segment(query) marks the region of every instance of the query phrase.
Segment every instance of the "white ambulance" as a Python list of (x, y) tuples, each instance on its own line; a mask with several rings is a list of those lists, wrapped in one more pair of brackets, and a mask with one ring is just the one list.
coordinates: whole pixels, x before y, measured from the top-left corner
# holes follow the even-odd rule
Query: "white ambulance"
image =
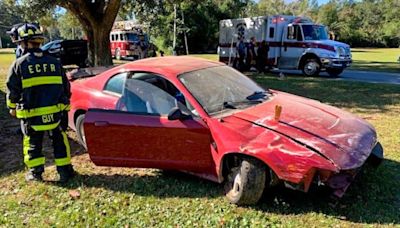
[(297, 69), (302, 70), (303, 74), (307, 76), (316, 76), (322, 71), (326, 71), (330, 76), (335, 77), (339, 76), (345, 68), (350, 66), (352, 62), (352, 57), (349, 45), (329, 39), (327, 27), (313, 23), (310, 19), (302, 17), (279, 15), (275, 16), (263, 16), (248, 18), (232, 19), (228, 19), (220, 21), (219, 51), (219, 57), (220, 61), (234, 67), (238, 61), (235, 61), (237, 56), (236, 45), (242, 36), (247, 44), (253, 36), (256, 40), (257, 46), (264, 40), (268, 42), (269, 48), (267, 65), (281, 69)]

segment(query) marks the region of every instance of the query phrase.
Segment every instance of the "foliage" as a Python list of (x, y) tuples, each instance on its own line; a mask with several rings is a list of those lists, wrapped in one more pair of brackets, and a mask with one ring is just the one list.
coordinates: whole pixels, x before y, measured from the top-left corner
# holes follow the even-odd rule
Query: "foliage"
[(64, 38), (65, 39), (82, 39), (84, 36), (84, 32), (79, 22), (74, 15), (69, 12), (66, 12), (66, 13), (60, 16), (57, 21), (58, 23), (58, 28), (60, 32), (60, 36)]
[[(209, 51), (214, 51), (218, 43), (218, 22), (222, 19), (266, 15), (274, 15), (279, 14), (305, 16), (312, 18), (316, 22), (326, 25), (335, 35), (338, 40), (348, 43), (352, 46), (400, 47), (400, 15), (398, 11), (400, 7), (400, 0), (365, 0), (361, 1), (347, 0), (332, 0), (319, 6), (317, 0), (301, 0), (295, 1), (273, 0), (261, 0), (256, 3), (252, 1), (234, 0), (222, 0), (192, 1), (185, 0), (175, 1), (157, 1), (139, 0), (137, 1), (130, 1), (122, 7), (123, 11), (128, 12), (134, 11), (138, 21), (147, 24), (151, 34), (158, 40), (163, 40), (163, 46), (171, 49), (173, 29), (173, 3), (177, 4), (178, 10), (177, 24), (178, 28), (178, 51), (183, 49), (183, 31), (187, 32), (190, 51), (195, 53)], [(182, 12), (185, 18), (185, 23), (182, 22)]]
[(2, 46), (5, 47), (14, 47), (14, 45), (9, 37), (6, 33), (12, 26), (13, 25), (21, 22), (22, 20), (22, 9), (16, 5), (9, 3), (6, 1), (0, 1), (0, 37), (2, 42)]
[(51, 19), (55, 9), (57, 10), (56, 6), (62, 7), (68, 10), (79, 22), (88, 40), (89, 52), (89, 62), (93, 65), (112, 65), (111, 53), (109, 49), (109, 34), (115, 19), (117, 15), (121, 4), (121, 0), (98, 0), (94, 1), (88, 0), (70, 0), (66, 1), (62, 0), (44, 0), (40, 1), (22, 0), (7, 0), (7, 5), (17, 6), (23, 9), (22, 14), (27, 21), (36, 21), (40, 18), (48, 27), (52, 27), (51, 23), (57, 20), (55, 18)]
[[(134, 1), (128, 1), (122, 7), (122, 12), (130, 11), (127, 9), (133, 9), (138, 22), (146, 25), (150, 34), (157, 40), (162, 40), (160, 49), (167, 49), (172, 53), (173, 28), (174, 18), (174, 3), (177, 8), (177, 52), (183, 52), (184, 48), (183, 36), (185, 31), (187, 34), (189, 50), (192, 52), (202, 52), (211, 50), (215, 51), (218, 44), (218, 39), (219, 21), (226, 18), (247, 17), (255, 13), (256, 4), (249, 0), (210, 0), (202, 1), (198, 0), (194, 1), (183, 0), (175, 1), (163, 1), (159, 0), (155, 1), (139, 0)], [(123, 13), (122, 18), (127, 18), (126, 14)]]

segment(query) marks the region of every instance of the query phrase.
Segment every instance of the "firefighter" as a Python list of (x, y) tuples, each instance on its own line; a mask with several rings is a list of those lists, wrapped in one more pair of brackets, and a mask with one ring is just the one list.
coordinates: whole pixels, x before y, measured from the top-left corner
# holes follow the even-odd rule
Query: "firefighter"
[(17, 29), (18, 35), (16, 41), (20, 43), (26, 54), (17, 59), (10, 68), (6, 85), (7, 87), (7, 94), (6, 101), (11, 116), (21, 119), (21, 128), (24, 135), (23, 140), (23, 144), (24, 162), (29, 170), (24, 178), (28, 181), (41, 181), (44, 170), (45, 158), (42, 153), (42, 145), (44, 134), (47, 133), (53, 142), (55, 162), (60, 177), (59, 182), (66, 182), (75, 175), (71, 163), (70, 146), (65, 131), (67, 127), (67, 113), (69, 109), (70, 91), (69, 83), (63, 71), (62, 66), (58, 60), (53, 57), (44, 54), (40, 47), (44, 40), (43, 34), (35, 24), (26, 23), (22, 25)]
[(10, 37), (12, 42), (16, 44), (17, 46), (15, 53), (17, 58), (21, 57), (24, 53), (24, 51), (21, 46), (20, 43), (21, 42), (17, 42), (18, 38), (18, 34), (17, 29), (23, 24), (16, 24), (8, 31), (7, 32), (7, 33)]

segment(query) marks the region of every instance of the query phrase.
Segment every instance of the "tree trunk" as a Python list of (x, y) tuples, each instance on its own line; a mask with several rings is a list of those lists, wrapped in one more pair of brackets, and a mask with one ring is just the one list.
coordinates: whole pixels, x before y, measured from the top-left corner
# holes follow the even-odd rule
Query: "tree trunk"
[(111, 28), (110, 29), (106, 29), (105, 30), (104, 25), (97, 25), (93, 26), (93, 38), (90, 42), (93, 44), (88, 46), (91, 48), (89, 50), (91, 58), (91, 62), (92, 62), (94, 66), (109, 66), (113, 64), (112, 59), (111, 53), (110, 46), (109, 36)]
[(90, 66), (108, 66), (113, 64), (112, 61), (110, 47), (109, 35), (120, 6), (121, 0), (99, 1), (76, 0), (74, 1), (70, 0), (68, 1), (61, 1), (60, 5), (70, 10), (79, 20), (86, 34), (88, 42), (88, 58)]

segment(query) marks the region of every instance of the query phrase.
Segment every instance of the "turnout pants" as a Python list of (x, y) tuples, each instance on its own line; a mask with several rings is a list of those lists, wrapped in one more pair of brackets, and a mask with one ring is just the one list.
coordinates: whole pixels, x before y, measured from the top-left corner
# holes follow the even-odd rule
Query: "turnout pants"
[(70, 145), (66, 134), (64, 130), (59, 126), (51, 130), (45, 131), (36, 131), (28, 126), (22, 121), (22, 130), (24, 135), (23, 140), (23, 144), (24, 162), (28, 168), (40, 168), (44, 166), (45, 162), (45, 158), (42, 152), (42, 147), (44, 134), (47, 132), (52, 142), (54, 150), (55, 164), (58, 170), (64, 166), (71, 164)]

